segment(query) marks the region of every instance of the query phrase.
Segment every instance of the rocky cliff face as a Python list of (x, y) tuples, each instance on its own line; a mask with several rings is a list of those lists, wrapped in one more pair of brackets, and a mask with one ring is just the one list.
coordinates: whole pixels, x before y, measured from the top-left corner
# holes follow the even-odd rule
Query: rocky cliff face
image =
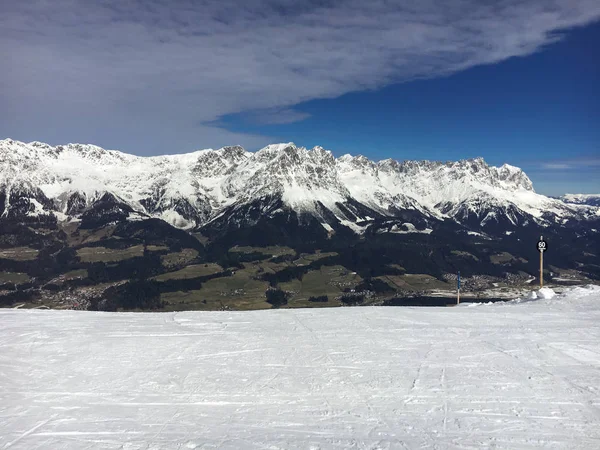
[(502, 232), (532, 223), (549, 226), (597, 219), (600, 215), (599, 208), (573, 199), (554, 199), (535, 193), (531, 181), (521, 169), (506, 164), (500, 167), (490, 166), (481, 158), (446, 163), (427, 161), (372, 161), (365, 157), (345, 155), (337, 158), (321, 147), (307, 149), (290, 143), (270, 145), (252, 154), (237, 146), (178, 155), (151, 157), (139, 157), (90, 145), (70, 144), (53, 147), (40, 142), (24, 143), (8, 139), (0, 142), (0, 215), (4, 220), (39, 221), (84, 221), (90, 226), (100, 226), (111, 221), (136, 220), (154, 216), (182, 229), (217, 229), (251, 225), (259, 220), (283, 214), (305, 222), (318, 223), (327, 233), (345, 228), (361, 234), (371, 228), (380, 232), (430, 232), (441, 223), (450, 220), (470, 229)]

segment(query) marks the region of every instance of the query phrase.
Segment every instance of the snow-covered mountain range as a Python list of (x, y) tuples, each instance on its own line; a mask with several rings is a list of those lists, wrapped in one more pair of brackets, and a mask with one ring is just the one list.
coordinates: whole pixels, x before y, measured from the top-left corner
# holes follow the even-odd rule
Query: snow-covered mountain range
[(448, 162), (386, 160), (375, 162), (363, 156), (345, 155), (337, 158), (319, 146), (309, 150), (291, 143), (270, 145), (253, 154), (238, 146), (196, 151), (188, 154), (149, 157), (140, 157), (91, 145), (72, 144), (53, 146), (38, 142), (27, 143), (6, 139), (0, 141), (0, 214), (2, 218), (26, 218), (55, 217), (60, 221), (92, 221), (102, 216), (115, 220), (157, 217), (179, 228), (200, 229), (229, 224), (250, 225), (261, 217), (294, 212), (301, 222), (304, 218), (316, 220), (329, 232), (345, 226), (360, 234), (372, 226), (379, 232), (411, 233), (416, 232), (428, 233), (439, 223), (450, 219), (471, 229), (500, 227), (504, 230), (533, 223), (545, 226), (600, 218), (600, 208), (547, 197), (536, 193), (529, 178), (521, 169), (506, 164), (500, 167), (489, 166), (482, 158)]
[(600, 206), (600, 194), (566, 194), (562, 196), (561, 195), (560, 199), (567, 203), (576, 204), (581, 204), (593, 206)]

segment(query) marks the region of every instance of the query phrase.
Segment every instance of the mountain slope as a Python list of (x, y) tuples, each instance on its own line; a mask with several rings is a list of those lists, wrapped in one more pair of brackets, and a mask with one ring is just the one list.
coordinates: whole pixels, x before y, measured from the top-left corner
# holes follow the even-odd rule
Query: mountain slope
[(503, 289), (526, 284), (539, 276), (537, 241), (542, 233), (551, 246), (544, 256), (546, 280), (600, 280), (600, 207), (569, 203), (537, 194), (525, 172), (513, 166), (491, 167), (480, 158), (455, 162), (371, 160), (363, 156), (345, 155), (337, 158), (319, 146), (309, 150), (290, 143), (271, 145), (252, 154), (237, 146), (186, 154), (143, 158), (90, 145), (70, 144), (61, 146), (0, 140), (0, 304), (101, 309), (270, 308), (269, 297), (274, 291), (289, 299), (291, 306), (314, 306), (312, 299), (330, 296), (323, 306), (377, 302), (438, 289), (451, 290), (456, 272), (460, 271), (469, 290)]
[(560, 199), (566, 203), (572, 204), (576, 204), (594, 206), (600, 206), (600, 194), (567, 194), (560, 197)]
[(408, 161), (400, 162), (389, 160), (374, 162), (363, 156), (345, 155), (337, 159), (329, 152), (318, 146), (309, 151), (292, 143), (271, 145), (252, 154), (237, 146), (178, 155), (139, 157), (91, 145), (71, 144), (53, 147), (39, 142), (25, 143), (7, 139), (0, 142), (0, 213), (2, 218), (25, 221), (56, 220), (60, 221), (79, 220), (92, 227), (125, 220), (138, 220), (149, 217), (160, 218), (179, 228), (213, 231), (238, 226), (252, 226), (264, 215), (271, 217), (281, 214), (304, 223), (319, 223), (328, 232), (337, 232), (343, 227), (360, 234), (372, 226), (382, 232), (429, 232), (449, 219), (471, 229), (498, 232), (532, 223), (545, 227), (600, 218), (599, 207), (569, 203), (535, 193), (531, 181), (521, 169), (506, 164), (501, 167), (488, 166), (482, 158), (454, 162)]

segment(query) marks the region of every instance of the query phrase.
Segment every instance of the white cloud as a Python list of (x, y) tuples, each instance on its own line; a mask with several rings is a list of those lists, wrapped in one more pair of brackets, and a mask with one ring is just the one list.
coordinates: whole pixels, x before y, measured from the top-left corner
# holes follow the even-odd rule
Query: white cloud
[(570, 164), (560, 163), (543, 163), (541, 167), (545, 169), (556, 170), (565, 170), (573, 168), (574, 167)]
[(289, 108), (271, 108), (271, 109), (255, 111), (244, 115), (246, 120), (252, 123), (265, 125), (276, 124), (285, 124), (297, 122), (304, 120), (310, 117), (310, 114)]
[(578, 157), (556, 160), (552, 160), (540, 163), (539, 166), (541, 169), (554, 170), (572, 170), (593, 169), (600, 166), (600, 158), (585, 156), (578, 156)]
[(232, 1), (120, 1), (34, 0), (25, 2), (3, 2), (0, 8), (0, 57), (4, 64), (0, 73), (0, 135), (18, 138), (25, 134), (41, 140), (76, 140), (102, 142), (129, 150), (160, 152), (238, 143), (251, 147), (268, 142), (272, 138), (233, 133), (213, 125), (225, 114), (255, 114), (258, 123), (289, 123), (307, 117), (292, 107), (312, 99), (333, 98), (349, 92), (382, 87), (397, 82), (443, 75), (478, 65), (498, 62), (510, 57), (530, 54), (562, 37), (556, 32), (600, 19), (600, 3), (596, 0), (498, 0), (483, 2), (478, 0), (362, 1)]

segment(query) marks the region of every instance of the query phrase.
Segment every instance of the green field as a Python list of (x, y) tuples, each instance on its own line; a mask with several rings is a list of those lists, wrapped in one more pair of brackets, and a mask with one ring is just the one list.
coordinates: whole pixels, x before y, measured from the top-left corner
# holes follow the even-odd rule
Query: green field
[(336, 252), (328, 252), (320, 253), (322, 252), (317, 252), (312, 254), (304, 253), (301, 254), (299, 259), (293, 261), (294, 264), (300, 266), (309, 264), (320, 259), (332, 256), (336, 256), (339, 254)]
[(22, 273), (8, 272), (0, 272), (0, 283), (12, 283), (16, 284), (25, 283), (30, 281), (30, 277), (26, 274)]
[[(406, 268), (396, 264), (389, 264), (388, 269), (395, 269), (399, 274), (381, 275), (373, 278), (388, 285), (391, 289), (387, 291), (374, 282), (373, 287), (357, 288), (360, 283), (371, 283), (355, 272), (337, 263), (337, 252), (296, 253), (293, 249), (283, 246), (260, 247), (238, 246), (228, 249), (235, 257), (219, 259), (221, 263), (205, 261), (210, 252), (199, 254), (198, 250), (185, 248), (177, 252), (169, 252), (169, 247), (162, 245), (145, 247), (149, 252), (159, 252), (162, 269), (155, 258), (152, 262), (155, 276), (150, 279), (160, 283), (161, 297), (165, 310), (247, 310), (271, 308), (264, 295), (271, 285), (287, 293), (287, 303), (280, 308), (313, 307), (330, 307), (342, 305), (340, 296), (366, 289), (379, 292), (365, 297), (364, 304), (379, 304), (383, 300), (412, 292), (429, 291), (446, 291), (454, 289), (454, 285), (422, 273), (406, 273)], [(144, 245), (139, 244), (123, 249), (114, 249), (102, 246), (78, 248), (77, 255), (83, 264), (70, 267), (85, 267), (85, 263), (103, 262), (109, 265), (144, 255)], [(60, 289), (68, 287), (84, 293), (90, 289), (97, 290), (101, 285), (89, 286), (67, 281), (88, 278), (87, 269), (78, 269), (59, 275), (48, 284), (57, 285)], [(0, 251), (0, 257), (32, 261), (38, 256), (38, 251), (27, 246)], [(506, 252), (498, 252), (489, 257), (494, 264), (513, 264), (521, 260)], [(2, 273), (0, 277), (0, 282), (20, 283), (31, 281), (25, 273)], [(452, 251), (453, 256), (478, 261), (478, 256), (464, 251)], [(175, 282), (175, 280), (189, 280), (212, 275), (220, 277), (203, 281)], [(82, 232), (78, 239), (100, 238), (93, 232)], [(328, 296), (326, 302), (309, 301), (310, 297)], [(493, 284), (498, 289), (510, 287), (501, 282)], [(222, 276), (222, 272), (231, 272), (232, 276)], [(52, 296), (51, 288), (43, 295)], [(240, 264), (239, 259), (253, 259)], [(553, 272), (558, 273), (557, 268), (549, 267)], [(287, 258), (274, 259), (281, 256), (291, 256)], [(226, 268), (220, 264), (232, 264)], [(164, 292), (172, 289), (179, 289), (173, 292)], [(128, 270), (130, 263), (123, 266)]]
[[(204, 310), (228, 308), (238, 310), (271, 308), (270, 304), (266, 303), (265, 293), (269, 287), (268, 282), (257, 279), (263, 271), (281, 270), (289, 265), (289, 263), (252, 262), (244, 264), (244, 268), (235, 270), (233, 275), (209, 280), (203, 283), (201, 289), (184, 292), (180, 291), (176, 292), (162, 293), (161, 300), (168, 302), (166, 310), (187, 309), (200, 309)], [(312, 307), (339, 306), (340, 302), (334, 299), (340, 296), (345, 288), (352, 288), (362, 281), (361, 277), (341, 266), (324, 266), (317, 270), (313, 270), (305, 274), (301, 280), (294, 279), (288, 282), (278, 284), (278, 288), (290, 293), (287, 307)], [(216, 265), (196, 265), (194, 269), (187, 267), (179, 271), (154, 277), (158, 281), (163, 281), (174, 278), (186, 278), (199, 276), (197, 270), (204, 269), (206, 274), (210, 272), (215, 273), (220, 266)], [(308, 302), (308, 297), (326, 295), (330, 298), (326, 303)]]
[[(199, 309), (204, 310), (229, 308), (233, 310), (260, 309), (272, 307), (266, 301), (265, 293), (269, 287), (268, 282), (257, 279), (263, 273), (272, 272), (281, 270), (289, 266), (290, 262), (274, 263), (264, 261), (260, 262), (245, 263), (243, 269), (235, 270), (233, 275), (209, 280), (203, 283), (201, 289), (195, 290), (163, 293), (160, 298), (168, 303), (166, 310), (186, 309), (184, 310)], [(338, 306), (342, 303), (335, 299), (342, 295), (345, 289), (352, 289), (363, 280), (360, 276), (339, 265), (334, 265), (312, 270), (302, 276), (301, 280), (296, 279), (286, 282), (278, 283), (277, 287), (289, 293), (288, 304), (284, 307), (319, 307)], [(164, 281), (173, 278), (187, 278), (199, 275), (188, 267), (179, 271), (154, 277), (159, 281)], [(316, 296), (328, 295), (328, 302), (311, 302), (307, 300), (312, 296)], [(210, 268), (215, 272), (219, 266), (215, 265), (211, 266), (197, 265), (195, 270), (202, 268), (208, 272)], [(328, 256), (323, 253), (320, 257)]]
[(0, 259), (10, 259), (18, 261), (29, 261), (34, 260), (37, 258), (39, 251), (28, 247), (16, 247), (8, 249), (0, 249)]
[(168, 268), (181, 266), (187, 264), (195, 259), (198, 255), (198, 251), (194, 249), (189, 248), (185, 248), (178, 252), (174, 252), (166, 254), (161, 256), (161, 262), (164, 267), (168, 269)]
[(70, 280), (87, 278), (88, 274), (88, 273), (87, 269), (77, 269), (79, 270), (74, 270), (66, 273), (61, 276), (66, 280)]
[(518, 262), (526, 263), (529, 261), (523, 257), (515, 258), (512, 254), (505, 252), (501, 252), (490, 256), (490, 261), (495, 264), (504, 264)]
[(266, 255), (279, 256), (288, 254), (290, 255), (294, 255), (295, 251), (289, 247), (281, 246), (255, 247), (245, 246), (235, 246), (230, 249), (229, 252), (250, 253), (255, 253), (253, 252), (261, 253)]
[(111, 249), (103, 247), (85, 247), (77, 250), (77, 255), (82, 262), (90, 263), (99, 262), (115, 262), (135, 257), (139, 257), (143, 256), (143, 245), (138, 245), (123, 249)]
[(260, 261), (251, 262), (243, 263), (244, 269), (253, 273), (256, 275), (263, 273), (274, 273), (284, 269), (292, 265), (291, 263), (286, 261), (282, 262)]
[(505, 252), (500, 252), (502, 253), (495, 254), (490, 256), (490, 261), (495, 264), (505, 264), (510, 262), (514, 260), (514, 256), (512, 254)]
[[(289, 306), (326, 306), (339, 305), (339, 302), (333, 299), (341, 295), (346, 288), (352, 289), (363, 280), (360, 276), (348, 270), (342, 266), (335, 265), (333, 266), (323, 266), (317, 270), (313, 270), (305, 274), (300, 281), (297, 279), (277, 284), (279, 288), (292, 293), (290, 299), (288, 300)], [(326, 294), (329, 298), (329, 302), (324, 304), (318, 303), (308, 302), (308, 298), (312, 296), (320, 296)]]
[[(141, 244), (122, 249), (113, 249), (102, 247), (84, 247), (77, 250), (77, 255), (82, 262), (90, 263), (99, 262), (116, 262), (135, 257), (139, 257), (143, 256), (144, 250), (144, 246)], [(161, 246), (150, 245), (146, 247), (148, 251), (161, 251), (168, 250), (167, 246)]]
[(201, 289), (184, 292), (180, 291), (161, 294), (161, 300), (168, 302), (166, 310), (184, 309), (188, 310), (195, 309), (221, 309), (224, 305), (232, 309), (262, 309), (271, 307), (266, 301), (265, 293), (268, 288), (268, 282), (252, 279), (255, 274), (252, 270), (235, 270), (233, 275), (209, 280), (203, 283)]
[[(111, 237), (115, 227), (110, 225), (97, 230), (88, 230), (78, 229), (78, 223), (67, 223), (61, 225), (61, 229), (68, 235), (68, 241), (71, 246), (76, 246), (83, 245), (87, 243), (97, 242), (107, 238)], [(113, 235), (113, 239), (121, 239), (118, 237)]]
[(180, 270), (172, 272), (162, 274), (152, 278), (157, 281), (164, 281), (172, 279), (187, 279), (214, 274), (223, 271), (223, 269), (220, 265), (212, 263), (205, 264), (190, 265)]
[(190, 291), (181, 291), (163, 294), (160, 298), (167, 303), (163, 310), (168, 311), (206, 310), (222, 310), (226, 309), (233, 310), (246, 310), (269, 309), (273, 307), (265, 301), (264, 292), (262, 298), (258, 299), (250, 299), (243, 297), (225, 297), (225, 296), (210, 298), (205, 296), (205, 290), (192, 290)]
[(468, 252), (453, 250), (450, 252), (455, 255), (467, 258), (473, 259), (477, 261), (479, 261), (479, 258), (472, 254)]
[(418, 291), (423, 290), (442, 290), (452, 288), (448, 283), (439, 280), (432, 276), (424, 274), (404, 274), (402, 275), (389, 275), (378, 277), (377, 278), (385, 282), (393, 288), (400, 290)]

